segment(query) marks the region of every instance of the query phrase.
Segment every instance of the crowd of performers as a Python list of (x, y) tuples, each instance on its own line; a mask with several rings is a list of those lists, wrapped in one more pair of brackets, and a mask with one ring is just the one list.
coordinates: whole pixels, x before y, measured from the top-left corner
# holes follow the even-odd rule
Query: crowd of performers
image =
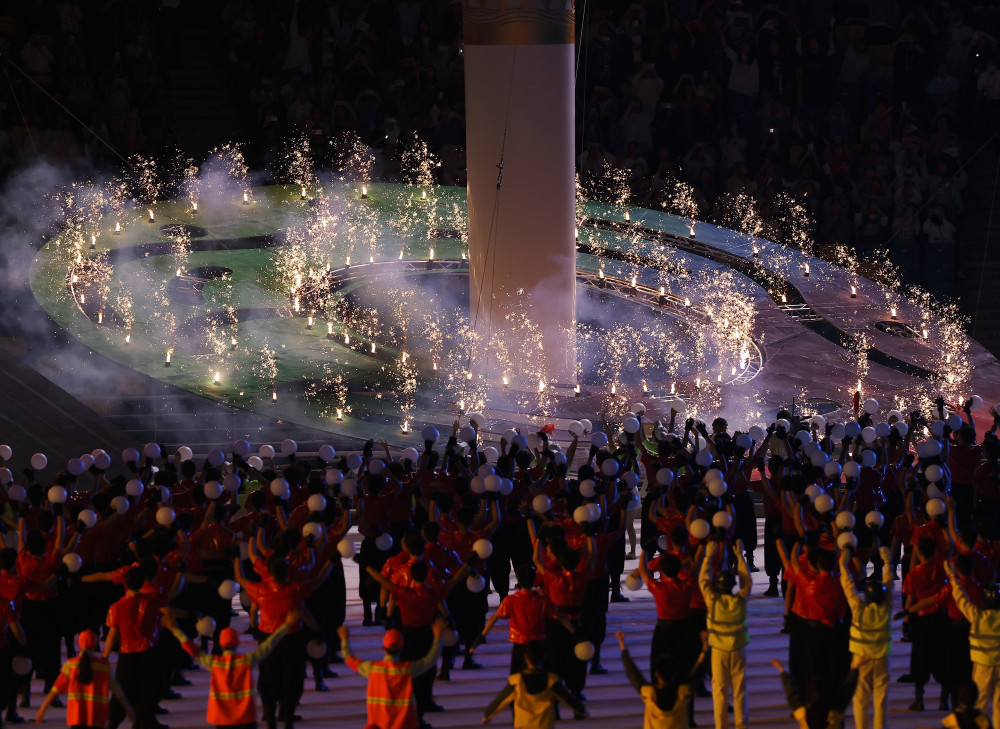
[[(187, 448), (165, 456), (155, 444), (125, 451), (119, 474), (103, 450), (70, 461), (52, 484), (42, 484), (30, 465), (17, 476), (0, 466), (3, 548), (0, 554), (0, 708), (7, 723), (24, 721), (18, 711), (41, 699), (37, 720), (66, 693), (70, 726), (118, 726), (128, 717), (141, 729), (156, 729), (186, 670), (196, 663), (211, 671), (208, 724), (252, 727), (260, 712), (267, 727), (292, 729), (310, 669), (318, 692), (340, 662), (367, 678), (368, 724), (383, 729), (418, 729), (438, 710), (433, 684), (481, 667), (475, 653), (498, 619), (509, 620), (510, 680), (485, 710), (484, 722), (512, 705), (515, 727), (552, 727), (562, 702), (577, 718), (586, 718), (586, 676), (608, 672), (601, 661), (609, 603), (628, 600), (620, 588), (646, 585), (657, 605), (648, 667), (637, 666), (617, 633), (625, 673), (645, 705), (645, 727), (688, 727), (696, 696), (712, 696), (716, 728), (746, 729), (749, 714), (746, 688), (747, 610), (758, 538), (754, 491), (764, 500), (766, 597), (784, 598), (789, 647), (787, 667), (777, 662), (794, 720), (802, 727), (838, 728), (852, 700), (855, 727), (885, 727), (893, 618), (913, 646), (906, 681), (913, 683), (913, 711), (923, 711), (926, 684), (936, 679), (946, 726), (981, 727), (1000, 720), (1000, 595), (994, 582), (1000, 554), (995, 525), (1000, 503), (1000, 415), (980, 434), (972, 413), (983, 405), (974, 397), (950, 413), (942, 398), (926, 413), (891, 412), (876, 423), (877, 403), (869, 400), (846, 425), (782, 412), (770, 427), (730, 433), (725, 420), (643, 423), (644, 408), (635, 405), (618, 429), (574, 422), (566, 453), (554, 442), (552, 425), (536, 433), (505, 432), (498, 449), (478, 443), (477, 418), (444, 441), (433, 426), (423, 429), (424, 447), (393, 456), (384, 441), (343, 457), (326, 445), (316, 458), (297, 457), (293, 441), (252, 456), (247, 442), (235, 442), (230, 459), (217, 449), (200, 466)], [(346, 621), (345, 569), (357, 565), (364, 625), (384, 624), (383, 658), (364, 661), (352, 654)], [(230, 625), (237, 593), (249, 617), (254, 647)], [(30, 696), (32, 673), (43, 678), (44, 698)], [(489, 616), (489, 587), (500, 596), (499, 608)], [(362, 536), (359, 550), (346, 535), (354, 527)], [(895, 590), (901, 591), (903, 609), (892, 614)], [(16, 462), (4, 446), (6, 467)]]

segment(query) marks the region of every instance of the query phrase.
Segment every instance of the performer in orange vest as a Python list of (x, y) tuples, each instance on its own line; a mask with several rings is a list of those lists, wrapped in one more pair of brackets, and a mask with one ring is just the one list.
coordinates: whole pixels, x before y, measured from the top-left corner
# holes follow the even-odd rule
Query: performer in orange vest
[(368, 678), (367, 697), (367, 729), (424, 729), (430, 726), (419, 719), (413, 691), (413, 677), (421, 675), (434, 666), (441, 650), (441, 638), (446, 626), (445, 620), (439, 619), (433, 625), (434, 640), (430, 650), (422, 659), (410, 662), (399, 660), (403, 647), (403, 636), (400, 631), (393, 629), (386, 632), (383, 641), (385, 656), (382, 660), (364, 661), (352, 655), (349, 644), (349, 633), (346, 626), (342, 626), (337, 630), (342, 643), (342, 653), (347, 666), (362, 676)]
[(121, 703), (126, 715), (134, 726), (136, 717), (121, 688), (112, 673), (109, 661), (97, 652), (98, 638), (94, 631), (86, 630), (78, 636), (79, 654), (66, 661), (45, 700), (36, 714), (36, 723), (42, 723), (46, 711), (62, 692), (68, 694), (66, 720), (69, 727), (106, 727), (109, 716), (109, 691)]
[(229, 626), (220, 632), (219, 645), (223, 650), (222, 655), (213, 655), (203, 651), (178, 627), (170, 613), (165, 613), (163, 623), (173, 634), (185, 651), (211, 672), (208, 707), (206, 717), (207, 723), (220, 727), (250, 729), (256, 726), (256, 704), (254, 699), (257, 693), (252, 674), (252, 668), (266, 658), (290, 629), (297, 625), (300, 619), (299, 610), (292, 610), (288, 614), (284, 623), (254, 650), (245, 654), (236, 653), (240, 640), (238, 632)]

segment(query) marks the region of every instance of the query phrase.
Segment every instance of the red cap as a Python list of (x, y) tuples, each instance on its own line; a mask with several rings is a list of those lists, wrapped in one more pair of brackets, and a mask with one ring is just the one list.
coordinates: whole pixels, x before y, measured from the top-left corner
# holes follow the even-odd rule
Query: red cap
[(220, 632), (219, 641), (219, 645), (224, 648), (233, 649), (239, 645), (240, 639), (238, 632), (234, 629), (230, 627), (226, 627)]
[(78, 644), (81, 650), (92, 650), (98, 647), (98, 643), (99, 643), (97, 634), (91, 630), (85, 630), (79, 634), (78, 640)]
[(402, 649), (404, 640), (403, 635), (399, 630), (391, 629), (385, 632), (383, 640), (383, 647), (386, 651)]
[(540, 432), (550, 435), (554, 434), (555, 430), (554, 424), (547, 424), (540, 429)]

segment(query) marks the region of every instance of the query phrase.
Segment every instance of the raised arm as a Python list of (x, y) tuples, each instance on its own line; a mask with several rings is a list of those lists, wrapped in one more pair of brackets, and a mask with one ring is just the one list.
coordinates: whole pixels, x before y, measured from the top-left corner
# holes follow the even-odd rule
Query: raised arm
[(958, 578), (950, 561), (945, 559), (944, 566), (951, 586), (953, 598), (957, 606), (965, 618), (971, 623), (975, 622), (981, 610), (972, 603)]
[(533, 540), (533, 546), (532, 561), (536, 568), (538, 575), (544, 574), (547, 570), (543, 561), (541, 558), (541, 542), (536, 536)]
[(848, 569), (850, 560), (850, 555), (848, 550), (844, 549), (840, 551), (839, 558), (840, 567), (839, 578), (841, 586), (853, 614), (858, 614), (863, 608), (864, 603), (861, 595), (858, 591)]
[(626, 646), (624, 633), (619, 631), (614, 634), (618, 640), (621, 651), (621, 658), (626, 675), (631, 686), (638, 692), (645, 686), (650, 685), (642, 673), (641, 669), (636, 665), (629, 652)]
[(742, 540), (738, 539), (732, 548), (734, 552), (737, 565), (737, 572), (740, 586), (739, 594), (743, 601), (747, 599), (752, 588), (752, 579), (747, 562), (746, 562), (744, 545)]
[(487, 706), (484, 712), (484, 716), (482, 721), (484, 724), (488, 722), (494, 717), (506, 706), (512, 703), (514, 699), (514, 687), (509, 681), (497, 694)]
[(643, 549), (640, 555), (638, 567), (639, 573), (647, 587), (654, 581), (649, 571), (647, 563), (648, 557), (647, 550)]
[(715, 599), (715, 595), (712, 588), (711, 562), (718, 549), (718, 544), (714, 541), (709, 541), (706, 546), (706, 558), (703, 559), (698, 573), (698, 586), (709, 609), (711, 608), (711, 604)]
[(785, 572), (790, 573), (794, 572), (798, 569), (797, 558), (799, 546), (797, 542), (790, 557), (782, 540), (778, 539), (775, 544)]

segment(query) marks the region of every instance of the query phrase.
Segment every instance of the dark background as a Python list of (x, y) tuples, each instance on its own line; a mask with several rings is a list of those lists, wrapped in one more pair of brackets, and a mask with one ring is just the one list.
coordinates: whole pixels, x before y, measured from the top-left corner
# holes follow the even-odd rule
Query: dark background
[[(694, 186), (702, 219), (723, 220), (735, 194), (752, 195), (767, 238), (788, 238), (788, 195), (803, 202), (812, 222), (806, 227), (821, 256), (844, 244), (865, 259), (886, 248), (904, 284), (919, 284), (937, 295), (955, 297), (973, 320), (973, 333), (995, 352), (1000, 346), (999, 308), (990, 284), (1000, 269), (992, 218), (998, 163), (997, 140), (1000, 75), (996, 68), (1000, 19), (995, 3), (797, 0), (774, 2), (577, 0), (578, 69), (577, 120), (578, 171), (588, 194), (599, 197), (624, 181), (631, 204), (671, 207), (680, 180)], [(376, 178), (399, 179), (401, 151), (419, 134), (442, 159), (439, 182), (464, 185), (464, 92), (460, 2), (405, 0), (8, 0), (0, 3), (0, 38), (4, 75), (0, 82), (0, 178), (41, 159), (60, 161), (83, 174), (120, 171), (131, 155), (201, 157), (225, 141), (242, 141), (251, 167), (274, 171), (289, 139), (306, 136), (320, 162), (334, 162), (336, 146), (354, 134), (376, 150)]]

